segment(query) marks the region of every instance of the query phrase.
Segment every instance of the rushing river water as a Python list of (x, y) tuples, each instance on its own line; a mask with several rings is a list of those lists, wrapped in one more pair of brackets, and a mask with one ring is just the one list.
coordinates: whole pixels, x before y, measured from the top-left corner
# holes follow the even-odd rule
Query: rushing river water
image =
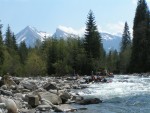
[(88, 108), (87, 110), (83, 111), (77, 111), (80, 113), (150, 113), (150, 77), (143, 77), (123, 75), (115, 75), (113, 79), (112, 77), (112, 82), (108, 83), (91, 84), (90, 87), (83, 90), (79, 90), (78, 92), (81, 96), (86, 97), (94, 97), (99, 98), (104, 101), (103, 102), (103, 103), (91, 105), (81, 106), (79, 107), (83, 107)]

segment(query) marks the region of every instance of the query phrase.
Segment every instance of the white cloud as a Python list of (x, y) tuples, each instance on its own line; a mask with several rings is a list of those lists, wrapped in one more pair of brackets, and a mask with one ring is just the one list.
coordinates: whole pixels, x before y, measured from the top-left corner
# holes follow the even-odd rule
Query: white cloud
[(134, 4), (138, 4), (137, 3), (138, 0), (132, 0), (133, 5)]
[(59, 24), (58, 28), (68, 33), (75, 34), (81, 36), (85, 33), (85, 27), (83, 27), (79, 29), (76, 30), (71, 27), (68, 27), (60, 25)]
[[(125, 23), (123, 22), (119, 22), (115, 23), (109, 23), (105, 26), (102, 26), (102, 27), (98, 25), (97, 27), (99, 32), (103, 32), (108, 33), (115, 35), (121, 36), (123, 32), (124, 26)], [(68, 27), (60, 25), (59, 24), (58, 28), (68, 33), (75, 34), (81, 36), (83, 36), (85, 32), (85, 28), (87, 28), (85, 26), (80, 28), (81, 29), (75, 29), (71, 27)], [(132, 28), (133, 27), (129, 26), (131, 35), (132, 37)]]
[(124, 27), (124, 22), (120, 22), (116, 23), (111, 23), (107, 24), (105, 30), (106, 28), (106, 31), (112, 34), (122, 34)]

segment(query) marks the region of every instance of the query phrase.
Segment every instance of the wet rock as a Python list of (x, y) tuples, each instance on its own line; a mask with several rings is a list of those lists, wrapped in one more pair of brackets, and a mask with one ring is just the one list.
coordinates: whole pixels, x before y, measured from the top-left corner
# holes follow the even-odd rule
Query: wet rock
[(56, 105), (63, 103), (62, 102), (61, 98), (57, 95), (49, 92), (39, 92), (39, 94), (38, 94), (41, 100), (43, 99), (47, 100), (53, 104)]
[(85, 99), (78, 101), (75, 102), (81, 105), (96, 104), (103, 103), (101, 102), (103, 101), (97, 98), (92, 99), (94, 98), (90, 99)]
[(63, 92), (60, 96), (61, 100), (62, 98), (62, 103), (66, 103), (68, 100), (69, 98), (70, 100), (71, 96), (68, 92)]

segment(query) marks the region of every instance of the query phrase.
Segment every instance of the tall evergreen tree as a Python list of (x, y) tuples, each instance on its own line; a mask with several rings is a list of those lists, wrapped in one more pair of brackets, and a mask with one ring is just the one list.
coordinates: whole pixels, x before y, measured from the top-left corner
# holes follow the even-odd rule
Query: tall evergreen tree
[(16, 51), (18, 51), (18, 47), (16, 42), (16, 38), (13, 32), (12, 37), (12, 48)]
[(4, 50), (3, 45), (3, 43), (2, 32), (1, 28), (2, 30), (2, 24), (0, 24), (0, 75), (2, 71), (2, 69), (1, 68), (3, 64), (4, 60), (4, 55), (3, 50), (4, 52), (3, 48)]
[(131, 58), (130, 67), (130, 72), (135, 72), (139, 73), (141, 72), (145, 72), (147, 71), (146, 67), (148, 55), (148, 48), (149, 50), (148, 43), (149, 43), (148, 40), (150, 38), (148, 34), (149, 34), (149, 10), (147, 6), (147, 4), (145, 0), (139, 0), (138, 3), (136, 10), (134, 21), (133, 32), (133, 42)]
[(100, 54), (101, 50), (100, 52), (102, 46), (101, 41), (101, 36), (99, 32), (98, 31), (96, 24), (94, 15), (92, 11), (90, 10), (87, 18), (86, 29), (85, 36), (85, 40), (84, 45), (85, 43), (85, 49), (87, 53), (87, 55), (92, 57), (93, 58), (100, 58), (101, 52)]
[(92, 11), (90, 10), (87, 18), (86, 27), (85, 38), (84, 43), (84, 47), (87, 54), (87, 72), (88, 74), (92, 72), (96, 66), (97, 69), (98, 67), (99, 66), (94, 64), (100, 64), (100, 61), (98, 61), (102, 55), (103, 46), (102, 45), (101, 40), (101, 36), (99, 32), (98, 31), (96, 24), (94, 15)]
[(123, 32), (121, 44), (120, 58), (119, 65), (120, 63), (119, 68), (121, 73), (127, 73), (130, 61), (131, 51), (131, 39), (129, 29), (127, 22), (125, 22), (124, 31)]
[(12, 35), (9, 24), (6, 31), (6, 35), (5, 44), (7, 48), (12, 48), (12, 41), (13, 43), (12, 37)]
[(22, 64), (26, 64), (25, 63), (27, 59), (28, 54), (28, 50), (24, 41), (20, 43), (19, 50), (20, 59)]
[(129, 29), (127, 22), (125, 22), (124, 31), (123, 32), (121, 44), (121, 52), (125, 51), (130, 45), (131, 47), (131, 39)]

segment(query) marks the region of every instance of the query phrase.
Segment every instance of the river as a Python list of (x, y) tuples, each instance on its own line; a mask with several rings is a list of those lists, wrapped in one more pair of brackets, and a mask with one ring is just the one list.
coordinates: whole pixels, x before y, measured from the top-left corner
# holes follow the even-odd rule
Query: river
[[(128, 75), (115, 75), (113, 79), (112, 77), (112, 82), (108, 83), (91, 84), (88, 88), (82, 90), (78, 90), (78, 94), (86, 98), (93, 97), (99, 98), (104, 101), (102, 102), (104, 103), (97, 104), (80, 106), (81, 107), (87, 108), (88, 109), (84, 111), (79, 110), (78, 113), (150, 113), (150, 77), (143, 77)], [(80, 107), (79, 106), (75, 106), (78, 107)]]

